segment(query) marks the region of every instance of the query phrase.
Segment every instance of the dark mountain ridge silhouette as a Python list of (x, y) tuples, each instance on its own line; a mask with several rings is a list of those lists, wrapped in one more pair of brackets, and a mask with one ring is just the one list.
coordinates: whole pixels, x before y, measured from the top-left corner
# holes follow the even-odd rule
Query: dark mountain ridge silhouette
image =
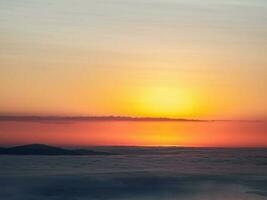
[(0, 147), (0, 155), (113, 155), (113, 154), (106, 152), (95, 151), (91, 150), (83, 149), (73, 149), (75, 150), (65, 149), (61, 148), (47, 145), (41, 144), (28, 144), (30, 145), (14, 146), (16, 147), (4, 148)]

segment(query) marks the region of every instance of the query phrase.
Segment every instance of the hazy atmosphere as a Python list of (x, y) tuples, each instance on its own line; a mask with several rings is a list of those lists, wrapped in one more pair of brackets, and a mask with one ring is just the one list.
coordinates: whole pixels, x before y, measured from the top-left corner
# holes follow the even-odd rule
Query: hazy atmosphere
[(267, 9), (267, 0), (0, 0), (0, 199), (7, 200), (267, 200)]
[(0, 93), (0, 112), (4, 115), (122, 115), (132, 116), (208, 118), (215, 119), (266, 118), (267, 106), (267, 59), (266, 55), (267, 47), (267, 2), (263, 0), (125, 0), (92, 0), (88, 1), (78, 0), (0, 0)]

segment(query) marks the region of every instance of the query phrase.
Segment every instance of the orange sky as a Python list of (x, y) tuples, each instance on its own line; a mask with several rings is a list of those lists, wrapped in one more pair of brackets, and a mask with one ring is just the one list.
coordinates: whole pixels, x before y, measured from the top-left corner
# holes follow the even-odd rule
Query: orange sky
[(43, 143), (52, 145), (69, 146), (111, 145), (158, 146), (166, 146), (171, 145), (180, 146), (213, 147), (267, 147), (267, 138), (266, 136), (267, 126), (266, 122), (180, 122), (159, 122), (103, 121), (56, 121), (47, 121), (33, 122), (29, 121), (19, 122), (6, 121), (6, 122), (0, 121), (0, 145), (14, 145), (36, 143)]
[(50, 115), (114, 115), (180, 117), (213, 118), (253, 118), (267, 115), (267, 85), (266, 30), (267, 32), (266, 20), (267, 4), (261, 0), (247, 1), (176, 0), (122, 1), (82, 1), (76, 2), (59, 0), (55, 1), (4, 1), (0, 3), (0, 28), (0, 94), (0, 113), (5, 114)]
[[(94, 115), (98, 116), (107, 115), (146, 117), (165, 117), (207, 119), (266, 119), (267, 115), (267, 42), (267, 2), (260, 0), (247, 1), (243, 0), (201, 0), (149, 0), (139, 1), (129, 0), (119, 1), (115, 0), (101, 1), (48, 0), (44, 1), (5, 0), (0, 2), (0, 74), (0, 115), (56, 115), (81, 116)], [(179, 131), (169, 132), (169, 126), (155, 125), (160, 127), (152, 137), (148, 134), (135, 138), (130, 133), (116, 136), (115, 132), (106, 137), (106, 132), (100, 137), (102, 129), (96, 129), (92, 144), (123, 144), (164, 145), (230, 145), (236, 142), (240, 145), (251, 144), (260, 145), (264, 140), (262, 132), (256, 136), (257, 142), (252, 139), (254, 131), (242, 133), (226, 130), (218, 124), (218, 131), (210, 125), (206, 135), (200, 131), (199, 135), (194, 135), (191, 127), (186, 134)], [(15, 142), (34, 142), (32, 133), (15, 134), (15, 130), (20, 133), (21, 124), (17, 123), (12, 133)], [(44, 141), (63, 144), (60, 135), (52, 136), (59, 128), (54, 126), (55, 130), (51, 128), (45, 136), (38, 135)], [(82, 144), (91, 144), (89, 140), (83, 140), (83, 133), (87, 132), (85, 128), (80, 128), (79, 137), (72, 135), (66, 138), (66, 145), (70, 140)], [(8, 134), (1, 130), (0, 138), (7, 143), (12, 143)], [(206, 140), (212, 138), (211, 129), (216, 136), (214, 142)], [(28, 130), (34, 130), (35, 125), (30, 126)], [(130, 126), (129, 132), (136, 128)], [(126, 128), (122, 126), (119, 130)]]

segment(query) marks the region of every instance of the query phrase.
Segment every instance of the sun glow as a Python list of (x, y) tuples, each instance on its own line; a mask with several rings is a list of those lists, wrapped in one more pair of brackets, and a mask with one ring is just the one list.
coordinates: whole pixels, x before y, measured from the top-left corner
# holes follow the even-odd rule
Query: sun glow
[(144, 91), (140, 96), (139, 101), (138, 108), (142, 114), (146, 116), (161, 117), (189, 117), (193, 116), (196, 112), (196, 98), (191, 94), (181, 89), (178, 89), (166, 87), (157, 87), (155, 88), (150, 88)]

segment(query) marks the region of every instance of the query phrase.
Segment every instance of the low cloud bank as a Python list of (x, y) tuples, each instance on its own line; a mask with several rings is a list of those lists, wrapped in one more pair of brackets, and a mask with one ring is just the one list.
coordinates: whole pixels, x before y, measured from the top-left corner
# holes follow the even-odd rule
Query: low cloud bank
[(46, 200), (57, 200), (70, 199), (83, 200), (87, 199), (92, 200), (111, 200), (115, 199), (146, 200), (154, 199), (159, 200), (170, 200), (174, 199), (189, 200), (214, 199), (223, 200), (227, 199), (244, 200), (262, 200), (267, 199), (267, 178), (261, 177), (226, 176), (218, 175), (187, 175), (173, 176), (165, 174), (155, 173), (135, 173), (112, 173), (88, 175), (48, 176), (24, 176), (8, 177), (6, 176), (0, 177), (0, 199), (11, 200), (29, 200), (33, 199)]

